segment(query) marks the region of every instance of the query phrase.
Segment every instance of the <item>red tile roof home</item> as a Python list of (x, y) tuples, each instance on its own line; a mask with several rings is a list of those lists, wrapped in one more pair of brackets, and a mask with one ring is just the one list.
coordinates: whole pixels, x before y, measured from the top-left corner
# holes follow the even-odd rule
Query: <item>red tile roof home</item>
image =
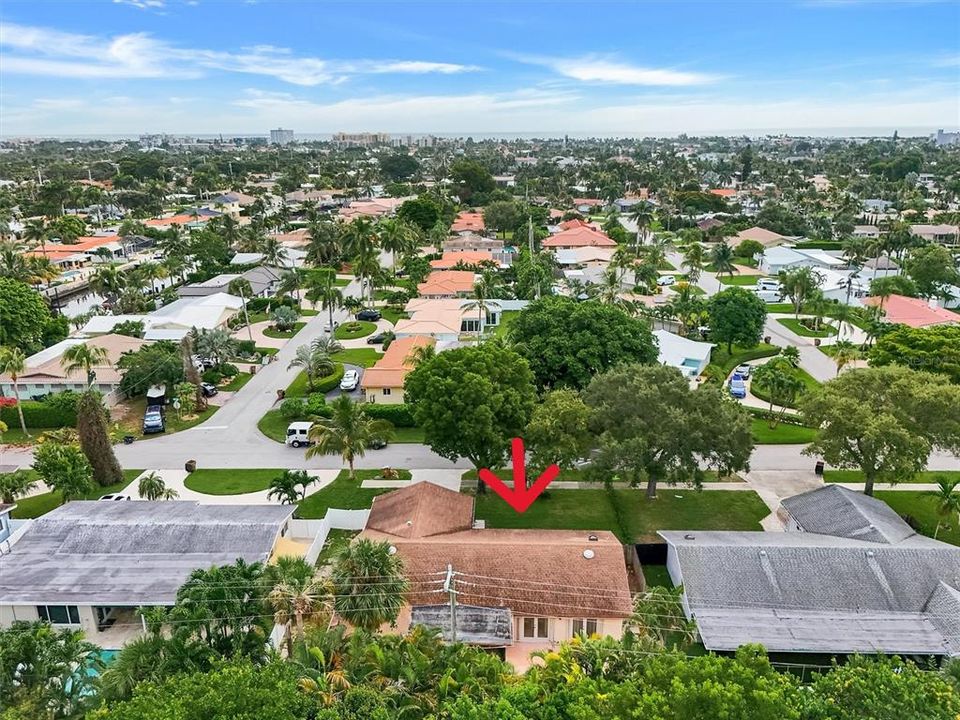
[(167, 217), (147, 220), (144, 224), (149, 227), (168, 227), (174, 225), (187, 225), (193, 223), (202, 223), (206, 222), (211, 218), (203, 215), (184, 214), (180, 214)]
[(412, 356), (415, 349), (421, 347), (431, 346), (435, 344), (435, 338), (420, 335), (398, 338), (392, 341), (385, 353), (375, 364), (364, 372), (361, 383), (361, 388), (402, 388), (406, 376), (413, 367)]
[(564, 230), (544, 240), (542, 244), (543, 248), (573, 248), (590, 246), (595, 247), (616, 247), (617, 243), (602, 232), (583, 225)]
[(467, 251), (462, 251), (444, 252), (441, 258), (430, 261), (430, 266), (435, 269), (449, 269), (459, 264), (468, 265), (478, 265), (485, 262), (494, 262), (491, 252), (465, 250)]
[(574, 207), (587, 206), (593, 207), (596, 206), (601, 206), (605, 204), (603, 200), (598, 198), (574, 198), (572, 202)]
[(567, 230), (580, 227), (589, 227), (588, 223), (580, 219), (575, 218), (563, 222), (558, 226), (563, 230)]
[(424, 282), (418, 285), (418, 292), (421, 297), (453, 297), (472, 293), (475, 281), (475, 274), (471, 271), (447, 270), (437, 270), (430, 273)]
[(486, 229), (482, 213), (463, 211), (458, 214), (450, 228), (450, 233), (457, 233), (470, 231), (473, 232), (482, 232)]
[(403, 564), (405, 574), (415, 580), (406, 600), (412, 605), (435, 605), (444, 600), (432, 586), (422, 582), (423, 577), (443, 576), (450, 565), (458, 575), (458, 605), (510, 609), (514, 615), (559, 618), (627, 618), (633, 611), (622, 545), (611, 532), (519, 529), (473, 529), (473, 503), (470, 497), (424, 481), (375, 498), (367, 524), (360, 537), (389, 543)]
[(709, 189), (709, 193), (717, 196), (726, 198), (734, 196), (736, 193), (736, 189), (724, 188)]
[[(946, 324), (955, 324), (960, 323), (960, 316), (944, 308), (931, 306), (926, 300), (898, 295), (891, 295), (883, 301), (884, 320), (891, 323), (903, 324), (915, 328)], [(876, 306), (880, 304), (881, 298), (877, 296), (871, 296), (863, 299), (863, 303), (869, 306)]]

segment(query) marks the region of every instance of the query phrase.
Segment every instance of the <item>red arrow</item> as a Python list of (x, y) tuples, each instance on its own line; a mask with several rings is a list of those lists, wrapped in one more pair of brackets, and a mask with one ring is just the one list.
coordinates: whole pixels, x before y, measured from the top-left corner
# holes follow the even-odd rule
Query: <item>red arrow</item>
[(531, 487), (527, 488), (525, 468), (525, 450), (523, 440), (515, 437), (512, 441), (513, 489), (509, 488), (504, 482), (488, 469), (480, 469), (479, 478), (512, 507), (516, 512), (521, 513), (525, 512), (535, 500), (558, 475), (560, 470), (557, 464), (552, 464), (544, 470)]

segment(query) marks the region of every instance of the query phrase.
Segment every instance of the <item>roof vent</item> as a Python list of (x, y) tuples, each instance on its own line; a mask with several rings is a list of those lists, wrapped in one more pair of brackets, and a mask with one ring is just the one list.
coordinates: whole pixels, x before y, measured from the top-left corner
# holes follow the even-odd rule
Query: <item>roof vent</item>
[(590, 549), (585, 549), (582, 554), (584, 558), (589, 560), (595, 557), (595, 555), (594, 551)]
[(413, 521), (412, 520), (409, 520), (405, 522), (407, 526), (411, 526), (413, 525)]
[(595, 534), (590, 534), (587, 539), (591, 542), (597, 542), (599, 537)]
[(767, 551), (765, 550), (761, 550), (760, 549), (759, 554), (762, 557), (766, 557), (767, 555)]
[(396, 547), (391, 545), (388, 549), (388, 554), (392, 555), (396, 554), (397, 550), (397, 548)]
[(472, 529), (477, 530), (481, 530), (485, 529), (485, 519), (475, 519), (472, 525)]
[(871, 558), (872, 558), (876, 555), (875, 554), (873, 550), (870, 550), (866, 551), (866, 557)]

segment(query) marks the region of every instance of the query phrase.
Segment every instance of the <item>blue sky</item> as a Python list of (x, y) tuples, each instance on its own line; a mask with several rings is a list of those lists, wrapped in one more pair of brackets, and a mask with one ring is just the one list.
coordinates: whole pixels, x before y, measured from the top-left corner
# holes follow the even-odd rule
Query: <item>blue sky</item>
[(746, 2), (453, 2), (312, 2), (293, 0), (102, 0), (98, 2), (4, 0), (0, 14), (0, 135), (136, 134), (141, 132), (260, 133), (281, 125), (303, 134), (355, 130), (456, 133), (637, 134), (785, 131), (817, 132), (954, 128), (960, 125), (960, 3), (927, 1), (773, 0)]

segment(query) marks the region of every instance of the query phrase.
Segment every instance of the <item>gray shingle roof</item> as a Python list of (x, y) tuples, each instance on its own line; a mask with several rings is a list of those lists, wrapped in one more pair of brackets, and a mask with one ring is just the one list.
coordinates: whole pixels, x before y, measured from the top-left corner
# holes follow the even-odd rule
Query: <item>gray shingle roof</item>
[(895, 545), (803, 532), (770, 533), (756, 532), (661, 532), (676, 554), (689, 612), (696, 617), (706, 647), (723, 651), (748, 642), (763, 642), (771, 651), (821, 652), (883, 651), (948, 654), (960, 638), (949, 626), (935, 621), (939, 608), (930, 604), (941, 584), (960, 588), (960, 548), (915, 535)]
[(135, 605), (172, 603), (179, 587), (194, 569), (232, 563), (241, 558), (248, 562), (266, 561), (283, 526), (293, 511), (289, 506), (202, 505), (184, 501), (149, 502), (145, 501), (111, 502), (85, 501), (71, 502), (35, 520), (9, 553), (0, 557), (0, 604), (33, 604), (54, 603)]
[(829, 484), (814, 490), (782, 500), (782, 505), (806, 532), (866, 540), (877, 543), (897, 543), (915, 534), (914, 530), (884, 502), (841, 486)]

